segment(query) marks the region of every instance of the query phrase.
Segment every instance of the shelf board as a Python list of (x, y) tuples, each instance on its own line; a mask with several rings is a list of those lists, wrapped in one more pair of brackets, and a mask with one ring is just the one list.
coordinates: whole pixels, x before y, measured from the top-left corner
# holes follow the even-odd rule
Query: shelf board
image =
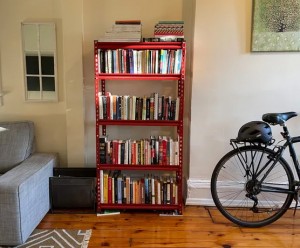
[(98, 210), (109, 209), (137, 209), (142, 210), (140, 209), (155, 210), (175, 210), (179, 208), (181, 206), (179, 205), (174, 205), (156, 204), (116, 204), (106, 204), (98, 203)]
[(181, 169), (179, 165), (137, 165), (119, 164), (98, 164), (97, 167), (100, 170), (147, 170), (166, 171), (178, 171)]
[(123, 73), (98, 73), (97, 75), (96, 73), (95, 79), (101, 80), (127, 80), (125, 79), (132, 80), (155, 80), (159, 81), (170, 80), (178, 80), (182, 77), (181, 76), (180, 74), (141, 74)]
[(154, 120), (104, 120), (100, 119), (99, 121), (98, 119), (98, 125), (121, 125), (140, 126), (178, 126), (183, 122), (181, 121), (172, 121)]
[(147, 49), (155, 49), (153, 50), (162, 49), (179, 49), (183, 47), (185, 43), (186, 42), (101, 42), (95, 41), (95, 47), (98, 49)]

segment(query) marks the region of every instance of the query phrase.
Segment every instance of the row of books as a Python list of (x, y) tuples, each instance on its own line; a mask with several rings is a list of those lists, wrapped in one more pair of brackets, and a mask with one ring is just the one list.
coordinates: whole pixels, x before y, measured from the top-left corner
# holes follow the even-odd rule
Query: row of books
[(109, 164), (146, 165), (172, 165), (179, 166), (179, 144), (178, 140), (174, 140), (170, 137), (162, 136), (156, 137), (151, 135), (149, 139), (131, 140), (121, 140), (117, 139), (113, 140), (108, 140), (107, 136), (101, 136), (99, 139), (99, 150), (100, 164)]
[(117, 95), (113, 95), (109, 92), (106, 92), (103, 96), (101, 92), (98, 93), (99, 105), (99, 118), (105, 120), (179, 120), (180, 97), (173, 98), (170, 96), (159, 95), (158, 93), (153, 93), (149, 96), (140, 97), (136, 96), (123, 95), (121, 96)]
[(179, 74), (181, 70), (182, 53), (182, 49), (172, 50), (174, 49), (147, 50), (125, 49), (107, 49), (107, 50), (98, 48), (98, 73), (120, 73), (143, 74)]
[(142, 25), (140, 20), (117, 20), (111, 27), (110, 29), (106, 30), (103, 37), (102, 37), (97, 41), (104, 42), (140, 42), (142, 37)]
[(106, 171), (100, 170), (100, 202), (103, 204), (172, 204), (178, 204), (178, 185), (175, 177), (169, 176), (161, 176), (145, 175), (140, 178), (136, 177), (136, 178), (123, 174), (119, 171)]

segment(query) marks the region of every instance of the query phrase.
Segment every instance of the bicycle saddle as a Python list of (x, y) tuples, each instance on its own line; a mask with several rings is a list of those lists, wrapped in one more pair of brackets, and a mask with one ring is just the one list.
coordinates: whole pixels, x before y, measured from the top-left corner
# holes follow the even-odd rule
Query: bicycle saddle
[(262, 120), (273, 125), (280, 124), (282, 124), (291, 118), (296, 116), (299, 115), (295, 112), (286, 112), (284, 113), (267, 113), (262, 116)]

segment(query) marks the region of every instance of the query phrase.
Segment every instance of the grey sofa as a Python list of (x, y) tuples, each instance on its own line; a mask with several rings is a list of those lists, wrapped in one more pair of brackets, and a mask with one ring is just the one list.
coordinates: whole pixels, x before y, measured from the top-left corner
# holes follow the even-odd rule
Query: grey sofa
[(50, 209), (49, 192), (49, 179), (53, 174), (53, 167), (58, 165), (58, 159), (56, 154), (44, 153), (35, 153), (35, 143), (34, 126), (33, 122), (24, 121), (22, 122), (0, 122), (0, 127), (5, 128), (5, 132), (0, 130), (0, 245), (13, 246), (24, 243), (49, 210)]

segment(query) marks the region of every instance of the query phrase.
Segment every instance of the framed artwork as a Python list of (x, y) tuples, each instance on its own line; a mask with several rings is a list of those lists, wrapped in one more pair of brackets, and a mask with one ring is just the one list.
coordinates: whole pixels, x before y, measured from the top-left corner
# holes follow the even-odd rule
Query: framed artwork
[(253, 0), (252, 23), (252, 35), (251, 52), (277, 52), (300, 51), (300, 0)]

